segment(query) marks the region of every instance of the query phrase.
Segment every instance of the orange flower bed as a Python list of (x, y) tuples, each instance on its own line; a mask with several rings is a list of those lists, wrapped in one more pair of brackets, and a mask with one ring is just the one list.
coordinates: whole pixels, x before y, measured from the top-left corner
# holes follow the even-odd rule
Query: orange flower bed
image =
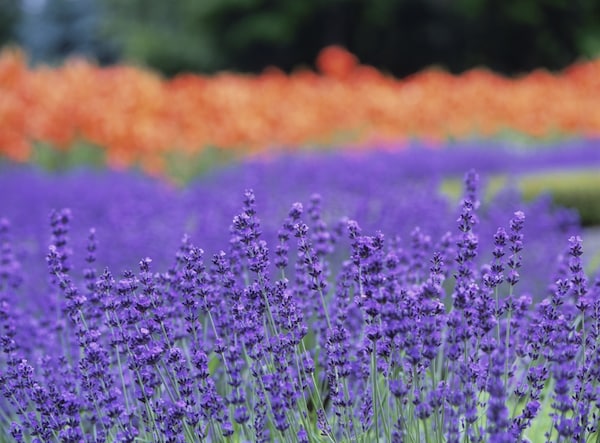
[(600, 60), (576, 64), (558, 74), (536, 71), (516, 79), (509, 79), (479, 68), (456, 76), (433, 68), (403, 79), (396, 79), (368, 66), (360, 65), (355, 57), (340, 48), (325, 48), (317, 60), (318, 73), (305, 70), (288, 75), (274, 68), (257, 75), (223, 73), (212, 76), (186, 74), (167, 80), (148, 70), (126, 66), (102, 68), (83, 60), (72, 60), (60, 67), (28, 68), (25, 56), (19, 50), (4, 51), (0, 56), (0, 153), (18, 160), (28, 159), (31, 141), (46, 141), (62, 149), (68, 149), (75, 139), (84, 139), (104, 147), (110, 164), (123, 165), (139, 162), (148, 170), (160, 171), (165, 153), (174, 149), (193, 154), (209, 145), (225, 148), (241, 148), (253, 151), (312, 143), (332, 144), (340, 141), (362, 143), (420, 137), (443, 139), (447, 137), (492, 136), (506, 128), (534, 136), (542, 136), (552, 133), (600, 136)]

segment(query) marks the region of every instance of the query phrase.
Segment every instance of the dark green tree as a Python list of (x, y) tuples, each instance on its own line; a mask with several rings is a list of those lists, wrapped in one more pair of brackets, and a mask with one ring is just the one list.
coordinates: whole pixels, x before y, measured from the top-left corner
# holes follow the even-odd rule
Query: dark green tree
[(124, 57), (154, 67), (169, 75), (182, 71), (212, 72), (224, 69), (258, 71), (271, 64), (287, 70), (300, 65), (311, 65), (320, 49), (329, 44), (341, 44), (358, 56), (360, 60), (398, 75), (406, 75), (435, 64), (455, 72), (482, 65), (507, 73), (517, 73), (541, 66), (556, 70), (583, 56), (592, 57), (600, 54), (600, 3), (595, 0), (279, 0), (179, 0), (162, 1), (141, 0), (99, 0), (110, 13), (107, 17), (105, 31), (119, 47)]
[(20, 17), (20, 4), (19, 0), (0, 0), (0, 46), (10, 43), (14, 43), (16, 39), (15, 33), (15, 29)]

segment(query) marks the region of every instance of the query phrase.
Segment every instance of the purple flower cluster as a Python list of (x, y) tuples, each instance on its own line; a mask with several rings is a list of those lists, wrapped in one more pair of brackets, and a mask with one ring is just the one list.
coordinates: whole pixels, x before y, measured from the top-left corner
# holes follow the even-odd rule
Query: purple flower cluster
[[(306, 205), (295, 203), (279, 218), (278, 229), (267, 228), (253, 191), (247, 190), (220, 249), (204, 250), (184, 235), (170, 265), (162, 267), (148, 258), (140, 260), (136, 269), (120, 271), (100, 266), (98, 258), (110, 242), (99, 241), (101, 225), (87, 232), (81, 247), (72, 240), (76, 210), (52, 211), (44, 280), (28, 287), (28, 279), (37, 278), (20, 260), (19, 229), (4, 218), (0, 224), (0, 441), (35, 442), (100, 442), (329, 441), (524, 442), (545, 423), (546, 442), (583, 442), (599, 436), (600, 372), (600, 278), (587, 278), (583, 265), (583, 247), (580, 237), (565, 237), (546, 286), (531, 294), (526, 288), (528, 249), (536, 244), (526, 230), (536, 211), (514, 209), (507, 215), (497, 207), (482, 205), (477, 173), (469, 172), (455, 221), (446, 222), (451, 211), (411, 229), (406, 237), (369, 230), (357, 220), (327, 216), (327, 198), (313, 194)], [(501, 222), (484, 238), (485, 210)]]

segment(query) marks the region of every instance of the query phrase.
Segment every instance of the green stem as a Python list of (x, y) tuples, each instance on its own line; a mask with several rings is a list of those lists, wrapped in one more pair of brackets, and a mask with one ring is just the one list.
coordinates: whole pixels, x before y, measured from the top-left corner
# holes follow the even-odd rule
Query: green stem
[(509, 373), (509, 359), (510, 355), (509, 350), (510, 335), (512, 314), (512, 309), (509, 309), (508, 312), (506, 329), (505, 340), (505, 360), (504, 379), (504, 383), (507, 396), (511, 393), (509, 393), (508, 379)]
[(373, 345), (371, 368), (372, 374), (372, 390), (374, 413), (374, 422), (376, 437), (376, 441), (379, 442), (379, 422), (378, 424), (379, 415), (378, 406), (379, 402), (378, 398), (377, 379), (376, 354), (377, 344), (374, 340)]

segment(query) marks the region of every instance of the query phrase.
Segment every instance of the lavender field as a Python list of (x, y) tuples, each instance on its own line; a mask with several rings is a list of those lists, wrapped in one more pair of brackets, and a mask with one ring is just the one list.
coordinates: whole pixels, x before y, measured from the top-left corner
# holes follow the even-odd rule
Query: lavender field
[[(583, 242), (582, 214), (558, 204), (552, 195), (529, 195), (521, 185), (533, 176), (587, 171), (593, 185), (600, 163), (597, 141), (569, 141), (558, 145), (519, 150), (499, 142), (463, 142), (432, 151), (416, 144), (402, 151), (386, 146), (368, 151), (307, 153), (247, 161), (217, 168), (183, 186), (131, 172), (79, 169), (53, 174), (30, 166), (0, 165), (0, 392), (0, 442), (230, 442), (263, 441), (294, 442), (599, 442), (600, 388), (600, 269), (597, 251)], [(447, 193), (447, 183), (459, 183), (454, 196)]]

